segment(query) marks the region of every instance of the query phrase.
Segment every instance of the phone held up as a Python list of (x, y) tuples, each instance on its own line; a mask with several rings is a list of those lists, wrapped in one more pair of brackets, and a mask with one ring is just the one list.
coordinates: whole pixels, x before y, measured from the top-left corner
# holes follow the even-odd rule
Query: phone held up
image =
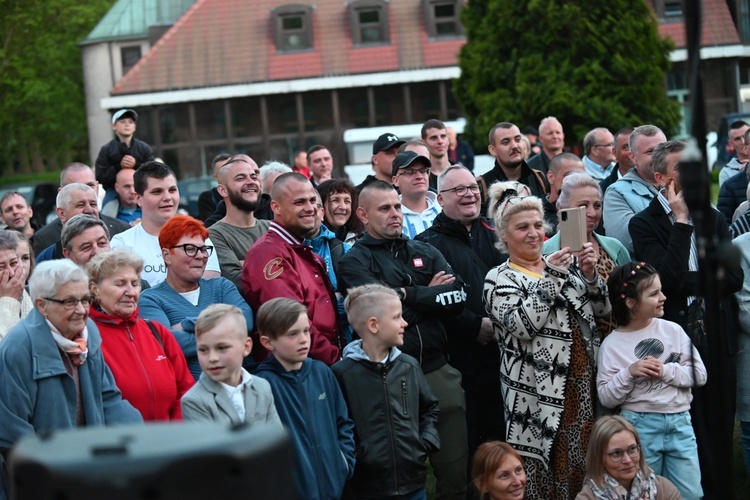
[(577, 207), (575, 208), (561, 209), (559, 213), (560, 248), (569, 247), (571, 252), (577, 252), (581, 250), (586, 240), (586, 211), (585, 207)]

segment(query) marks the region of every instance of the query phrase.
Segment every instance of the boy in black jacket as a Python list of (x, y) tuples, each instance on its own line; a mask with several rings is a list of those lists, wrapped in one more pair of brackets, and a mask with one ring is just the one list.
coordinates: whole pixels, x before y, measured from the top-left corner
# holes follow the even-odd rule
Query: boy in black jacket
[(154, 160), (154, 154), (152, 148), (145, 142), (134, 137), (138, 116), (134, 109), (121, 109), (113, 114), (112, 121), (112, 127), (115, 134), (115, 138), (101, 147), (100, 151), (95, 164), (95, 171), (96, 179), (106, 191), (105, 197), (102, 203), (102, 207), (118, 196), (114, 188), (118, 172), (123, 168), (137, 169), (140, 165), (148, 161)]
[(382, 285), (370, 284), (350, 289), (345, 305), (349, 321), (361, 338), (349, 344), (344, 350), (344, 359), (332, 367), (342, 389), (351, 417), (354, 421), (357, 461), (349, 489), (354, 498), (387, 498), (396, 496), (412, 499), (425, 498), (426, 465), (425, 461), (428, 454), (439, 449), (439, 439), (435, 425), (438, 415), (438, 402), (422, 373), (419, 363), (412, 357), (399, 351), (398, 346), (403, 345), (404, 329), (407, 325), (402, 316), (401, 303), (395, 291)]

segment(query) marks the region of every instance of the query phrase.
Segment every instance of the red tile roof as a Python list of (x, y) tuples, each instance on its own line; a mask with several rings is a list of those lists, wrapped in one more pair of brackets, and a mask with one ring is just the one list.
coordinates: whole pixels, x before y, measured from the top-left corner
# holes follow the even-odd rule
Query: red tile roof
[(313, 11), (313, 51), (277, 54), (273, 33), (272, 9), (295, 2), (290, 0), (199, 0), (111, 90), (112, 95), (173, 90), (324, 76), (343, 75), (450, 66), (456, 65), (459, 47), (465, 43), (464, 38), (441, 41), (428, 41), (424, 26), (424, 8), (422, 0), (400, 0), (387, 3), (391, 44), (381, 46), (353, 47), (347, 3), (342, 0), (316, 0)]
[[(463, 38), (438, 41), (430, 41), (426, 35), (423, 0), (400, 0), (387, 2), (391, 44), (381, 46), (353, 47), (347, 3), (343, 0), (316, 0), (313, 11), (313, 51), (279, 54), (274, 44), (272, 9), (302, 0), (198, 0), (128, 73), (111, 90), (112, 95), (155, 92), (324, 76), (341, 75), (453, 66), (457, 64), (458, 51), (465, 42)], [(725, 0), (702, 0), (704, 17), (702, 47), (741, 43)], [(679, 49), (685, 46), (684, 22), (660, 24), (659, 31), (662, 36), (671, 38)], [(652, 8), (655, 0), (645, 0)]]
[[(703, 18), (701, 38), (701, 47), (741, 44), (740, 38), (732, 19), (726, 0), (702, 0), (702, 14)], [(665, 38), (671, 38), (677, 48), (686, 48), (686, 39), (684, 22), (677, 22), (673, 23), (661, 23), (659, 27), (660, 34)], [(652, 7), (654, 0), (650, 0)]]

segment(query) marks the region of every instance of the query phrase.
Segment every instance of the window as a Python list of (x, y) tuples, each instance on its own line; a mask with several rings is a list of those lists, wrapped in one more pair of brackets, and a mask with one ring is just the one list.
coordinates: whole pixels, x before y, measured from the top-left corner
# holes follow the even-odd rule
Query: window
[(133, 46), (121, 47), (121, 52), (122, 74), (125, 74), (138, 62), (141, 57), (141, 48), (138, 44), (138, 46)]
[(658, 0), (654, 3), (660, 21), (668, 23), (677, 22), (681, 22), (684, 13), (682, 0)]
[(273, 11), (275, 27), (275, 41), (277, 50), (281, 52), (290, 52), (307, 50), (313, 48), (312, 24), (312, 7), (305, 5), (288, 5), (277, 8)]
[(426, 24), (428, 33), (431, 38), (451, 38), (463, 36), (463, 29), (460, 23), (460, 9), (461, 5), (460, 0), (425, 0), (426, 14)]
[(350, 9), (352, 32), (352, 39), (355, 46), (377, 44), (384, 44), (389, 42), (389, 37), (387, 11), (387, 4), (382, 0), (361, 0), (351, 4)]

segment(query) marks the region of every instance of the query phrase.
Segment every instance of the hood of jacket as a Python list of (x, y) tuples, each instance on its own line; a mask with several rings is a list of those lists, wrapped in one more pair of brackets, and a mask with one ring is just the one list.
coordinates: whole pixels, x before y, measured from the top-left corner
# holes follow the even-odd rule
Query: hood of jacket
[(329, 241), (336, 238), (336, 234), (333, 233), (325, 224), (321, 224), (320, 233), (314, 238), (305, 240), (304, 243), (314, 247), (316, 247), (323, 243), (326, 239)]
[[(360, 360), (372, 362), (362, 347), (362, 339), (349, 343), (344, 349), (343, 354), (343, 358), (350, 358), (354, 360)], [(390, 348), (385, 363), (392, 363), (402, 352), (396, 347), (394, 346)]]
[(310, 371), (311, 359), (307, 358), (303, 363), (297, 375), (286, 370), (278, 361), (272, 353), (269, 353), (268, 358), (257, 366), (255, 373), (266, 371), (272, 372), (284, 377), (292, 378), (293, 379), (298, 377), (301, 379), (307, 376)]

